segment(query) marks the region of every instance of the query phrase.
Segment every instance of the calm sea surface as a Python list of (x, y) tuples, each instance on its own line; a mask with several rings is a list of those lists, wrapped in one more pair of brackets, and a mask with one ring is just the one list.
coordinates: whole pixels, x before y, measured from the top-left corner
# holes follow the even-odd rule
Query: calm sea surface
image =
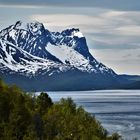
[(61, 98), (65, 98), (70, 97), (75, 101), (77, 105), (81, 105), (89, 112), (95, 114), (96, 117), (108, 131), (110, 133), (117, 132), (121, 134), (126, 138), (129, 140), (132, 138), (136, 137), (140, 139), (140, 90), (101, 90), (99, 91), (82, 91), (62, 92), (48, 92), (49, 96), (54, 100), (52, 101), (57, 101)]

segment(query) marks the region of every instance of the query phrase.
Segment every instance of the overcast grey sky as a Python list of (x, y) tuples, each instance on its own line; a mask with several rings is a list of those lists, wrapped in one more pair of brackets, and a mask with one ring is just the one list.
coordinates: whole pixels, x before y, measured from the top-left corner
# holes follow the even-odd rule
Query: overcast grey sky
[(55, 31), (60, 31), (67, 28), (74, 28), (72, 27), (80, 28), (81, 32), (86, 36), (88, 45), (92, 54), (100, 61), (110, 67), (118, 73), (135, 74), (140, 74), (140, 0), (78, 0), (73, 0), (69, 1), (63, 0), (25, 0), (22, 2), (18, 0), (0, 0), (0, 29), (4, 28), (11, 24), (15, 23), (18, 20), (22, 20), (24, 23), (34, 21), (38, 21), (44, 23), (44, 26), (50, 30)]

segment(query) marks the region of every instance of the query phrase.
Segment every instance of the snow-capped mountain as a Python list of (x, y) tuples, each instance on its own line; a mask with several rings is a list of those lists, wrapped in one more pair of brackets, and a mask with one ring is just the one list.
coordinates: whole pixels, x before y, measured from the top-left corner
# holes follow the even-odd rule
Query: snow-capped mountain
[[(37, 75), (39, 71), (45, 70), (45, 74), (47, 74), (49, 75), (56, 72), (63, 72), (68, 69), (71, 69), (71, 67), (68, 67), (64, 65), (54, 61), (41, 58), (34, 56), (12, 44), (10, 42), (0, 39), (0, 66), (1, 72), (6, 73), (4, 72), (14, 73), (18, 73), (25, 76), (30, 77)], [(42, 74), (44, 74), (43, 72)]]
[[(38, 79), (36, 82), (42, 84), (41, 77), (46, 78), (46, 81), (50, 83), (52, 79), (54, 79), (61, 76), (61, 80), (67, 82), (72, 78), (71, 82), (77, 81), (76, 76), (80, 77), (80, 85), (81, 85), (88, 81), (94, 82), (89, 88), (96, 88), (96, 84), (101, 86), (101, 83), (95, 84), (95, 82), (102, 82), (102, 81), (107, 82), (106, 85), (111, 85), (110, 80), (117, 81), (117, 74), (112, 70), (96, 60), (90, 53), (87, 44), (86, 39), (80, 31), (79, 29), (73, 29), (75, 28), (65, 30), (61, 32), (52, 32), (45, 28), (43, 24), (38, 22), (28, 23), (24, 28), (20, 20), (15, 24), (10, 26), (5, 29), (1, 30), (0, 35), (0, 64), (1, 76), (9, 80), (9, 77), (13, 79), (18, 76), (26, 77), (26, 81), (33, 78)], [(83, 83), (81, 78), (85, 75), (87, 81), (83, 79)], [(74, 75), (71, 77), (68, 77), (70, 73)], [(16, 79), (12, 81), (16, 83)], [(23, 86), (19, 84), (21, 87)], [(53, 85), (52, 88), (53, 91)], [(63, 78), (68, 78), (66, 79)], [(55, 83), (54, 86), (55, 88)]]

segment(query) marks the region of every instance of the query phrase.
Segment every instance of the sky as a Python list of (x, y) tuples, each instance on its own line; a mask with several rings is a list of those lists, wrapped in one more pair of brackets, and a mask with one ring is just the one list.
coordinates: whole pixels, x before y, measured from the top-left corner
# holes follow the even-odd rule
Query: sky
[(0, 30), (14, 23), (19, 20), (23, 21), (23, 23), (26, 23), (34, 21), (38, 21), (44, 24), (45, 27), (51, 31), (61, 31), (68, 28), (79, 28), (86, 38), (88, 46), (90, 51), (97, 60), (103, 63), (114, 70), (117, 74), (123, 74), (140, 75), (140, 0), (78, 0), (68, 0), (70, 1), (62, 0), (26, 0), (22, 1), (16, 0), (0, 0)]

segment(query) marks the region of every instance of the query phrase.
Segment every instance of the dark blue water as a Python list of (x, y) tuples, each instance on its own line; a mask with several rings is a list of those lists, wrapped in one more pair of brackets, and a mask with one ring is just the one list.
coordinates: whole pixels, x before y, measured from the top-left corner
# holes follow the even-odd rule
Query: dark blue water
[(103, 90), (101, 91), (83, 91), (63, 92), (50, 92), (48, 93), (53, 100), (54, 101), (58, 101), (61, 97), (65, 98), (70, 97), (78, 104), (76, 105), (81, 105), (89, 112), (95, 114), (96, 117), (108, 131), (110, 133), (117, 132), (121, 134), (126, 138), (130, 140), (135, 137), (139, 138), (140, 140), (140, 90)]

